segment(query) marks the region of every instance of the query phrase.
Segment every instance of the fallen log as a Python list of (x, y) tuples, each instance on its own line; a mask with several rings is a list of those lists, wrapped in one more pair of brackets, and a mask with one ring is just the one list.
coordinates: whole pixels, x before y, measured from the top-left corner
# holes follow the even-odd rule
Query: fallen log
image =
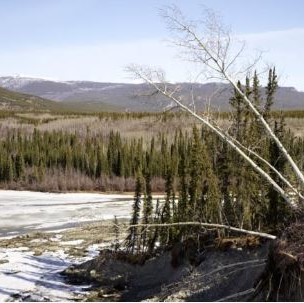
[(192, 222), (175, 222), (177, 223), (149, 224), (142, 224), (130, 225), (126, 228), (128, 229), (136, 227), (150, 228), (151, 227), (169, 227), (190, 226), (198, 226), (206, 228), (210, 228), (225, 229), (229, 231), (233, 231), (250, 235), (258, 236), (264, 238), (271, 239), (273, 240), (277, 238), (276, 236), (266, 233), (248, 230), (240, 228), (238, 228), (226, 225), (213, 223)]

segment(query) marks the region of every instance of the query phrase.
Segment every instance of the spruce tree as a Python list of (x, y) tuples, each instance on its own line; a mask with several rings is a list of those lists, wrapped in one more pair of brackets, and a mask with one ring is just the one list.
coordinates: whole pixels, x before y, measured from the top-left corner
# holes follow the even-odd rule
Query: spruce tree
[(7, 156), (6, 166), (5, 173), (5, 180), (8, 181), (12, 181), (14, 178), (14, 167), (13, 162), (11, 156)]
[[(277, 229), (279, 223), (284, 223), (288, 217), (288, 209), (285, 202), (279, 194), (274, 190), (272, 186), (268, 186), (268, 190), (269, 206), (267, 215), (268, 223), (273, 229)], [(282, 173), (285, 173), (286, 160), (279, 149), (276, 143), (270, 141), (269, 148), (269, 157), (270, 157), (269, 161), (272, 166)], [(282, 113), (280, 121), (275, 121), (274, 128), (274, 132), (281, 141), (284, 141), (284, 118)], [(272, 170), (270, 173), (272, 177), (280, 186), (284, 188), (284, 184)]]
[(113, 228), (114, 236), (114, 251), (116, 252), (118, 251), (120, 247), (119, 238), (120, 232), (118, 222), (117, 216), (114, 216)]
[[(142, 223), (145, 224), (149, 224), (152, 222), (153, 202), (151, 186), (151, 178), (149, 169), (148, 169), (145, 175), (145, 190), (143, 206), (143, 216)], [(146, 249), (147, 243), (148, 233), (147, 228), (143, 228), (142, 233), (142, 244), (144, 249)]]
[(186, 155), (184, 151), (180, 154), (179, 171), (178, 170), (179, 181), (179, 193), (177, 209), (177, 215), (178, 221), (182, 222), (184, 221), (188, 221), (188, 216), (191, 212), (189, 208), (188, 193), (188, 177), (187, 168)]
[[(136, 180), (135, 196), (134, 197), (133, 209), (130, 222), (130, 225), (136, 225), (139, 223), (140, 213), (141, 204), (142, 188), (143, 188), (142, 183), (142, 177), (140, 169), (139, 171)], [(127, 242), (126, 245), (131, 253), (133, 254), (136, 246), (139, 253), (140, 245), (138, 232), (138, 228), (134, 226), (132, 226), (129, 231), (129, 234), (127, 238)]]
[(229, 156), (229, 151), (227, 143), (224, 142), (222, 145), (221, 152), (218, 161), (217, 166), (217, 174), (220, 181), (221, 179), (220, 185), (220, 189), (222, 198), (223, 206), (223, 219), (226, 224), (233, 226), (237, 226), (237, 221), (235, 215), (235, 210), (233, 204), (232, 198), (230, 194), (231, 171), (230, 161)]
[[(155, 227), (149, 234), (148, 245), (148, 253), (151, 254), (153, 253), (156, 243), (159, 237), (159, 227)], [(158, 198), (157, 200), (154, 212), (153, 221), (151, 221), (155, 224), (157, 224), (161, 223), (161, 211), (160, 202)]]
[(202, 157), (202, 152), (203, 150), (201, 138), (197, 127), (193, 127), (193, 137), (190, 151), (189, 172), (190, 181), (189, 182), (189, 206), (187, 211), (189, 211), (188, 218), (190, 220), (201, 220), (201, 212), (198, 210), (201, 209), (199, 199), (200, 201), (202, 190), (202, 180), (203, 176)]
[(272, 106), (274, 102), (274, 95), (278, 87), (277, 75), (276, 74), (275, 68), (269, 70), (268, 79), (268, 83), (266, 87), (266, 100), (264, 108), (263, 115), (264, 119), (268, 122), (270, 118), (270, 114)]
[[(161, 223), (171, 223), (172, 221), (172, 205), (174, 202), (173, 176), (172, 169), (172, 168), (168, 166), (166, 176), (165, 191), (166, 195), (165, 196), (165, 200), (162, 211), (161, 219)], [(164, 246), (168, 244), (172, 239), (172, 228), (164, 228), (161, 233), (160, 240), (162, 245)]]
[(19, 180), (23, 179), (25, 176), (25, 165), (23, 156), (19, 154), (17, 154), (15, 158), (15, 173), (16, 181)]

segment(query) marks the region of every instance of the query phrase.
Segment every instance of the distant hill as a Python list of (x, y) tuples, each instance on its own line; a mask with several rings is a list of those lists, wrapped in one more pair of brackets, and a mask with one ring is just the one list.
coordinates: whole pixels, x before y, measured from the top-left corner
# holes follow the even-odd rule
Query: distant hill
[[(19, 92), (34, 95), (59, 102), (66, 108), (73, 110), (94, 111), (162, 111), (170, 106), (167, 99), (158, 94), (154, 94), (154, 91), (145, 84), (107, 83), (84, 81), (64, 81), (60, 82), (41, 79), (21, 77), (0, 77), (0, 86)], [(221, 83), (194, 84), (186, 83), (179, 83), (180, 93), (185, 104), (192, 104), (191, 95), (192, 90), (195, 97), (196, 108), (200, 110), (204, 109), (210, 103), (211, 107), (219, 110), (224, 111), (229, 109), (229, 99), (232, 95), (232, 91), (229, 85)], [(292, 87), (279, 87), (276, 96), (276, 100), (274, 108), (287, 110), (304, 109), (304, 92), (301, 92)]]
[(11, 91), (0, 87), (0, 109), (11, 110), (23, 110), (27, 111), (34, 110), (40, 110), (47, 111), (59, 109), (61, 106), (56, 102), (52, 101), (36, 96)]

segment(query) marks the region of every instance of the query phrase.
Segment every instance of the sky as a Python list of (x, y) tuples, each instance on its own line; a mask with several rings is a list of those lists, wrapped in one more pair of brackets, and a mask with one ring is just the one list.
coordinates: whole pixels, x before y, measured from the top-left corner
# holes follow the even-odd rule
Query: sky
[(38, 77), (57, 80), (86, 80), (106, 82), (133, 82), (129, 74), (125, 72), (125, 67), (132, 63), (161, 67), (166, 71), (167, 79), (173, 82), (183, 82), (192, 80), (192, 65), (180, 60), (176, 49), (168, 45), (169, 32), (159, 13), (159, 9), (167, 5), (176, 4), (187, 17), (199, 20), (203, 6), (211, 8), (222, 15), (224, 22), (230, 26), (235, 34), (246, 41), (249, 49), (263, 51), (263, 59), (265, 63), (275, 65), (280, 76), (280, 86), (293, 86), (304, 92), (304, 17), (304, 0), (257, 0), (253, 1), (233, 0), (104, 0), (0, 0), (0, 18), (1, 22), (0, 33), (0, 76), (15, 75)]

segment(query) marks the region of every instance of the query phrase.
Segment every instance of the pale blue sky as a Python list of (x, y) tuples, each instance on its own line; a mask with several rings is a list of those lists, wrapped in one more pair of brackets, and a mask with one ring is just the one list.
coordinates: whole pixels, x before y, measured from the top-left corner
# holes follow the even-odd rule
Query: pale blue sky
[(235, 0), (144, 0), (8, 0), (0, 0), (0, 18), (1, 22), (0, 33), (1, 40), (0, 51), (0, 75), (11, 75), (16, 74), (56, 79), (60, 80), (77, 79), (118, 82), (126, 82), (130, 81), (124, 71), (125, 65), (135, 62), (161, 66), (167, 70), (169, 81), (187, 81), (188, 74), (183, 63), (179, 64), (172, 49), (167, 47), (163, 40), (169, 35), (164, 23), (157, 10), (165, 5), (177, 4), (185, 14), (193, 18), (199, 18), (200, 6), (204, 5), (218, 11), (237, 34), (242, 34), (252, 47), (266, 50), (266, 60), (276, 65), (281, 73), (282, 85), (292, 85), (304, 91), (304, 17), (304, 0), (257, 0), (253, 1)]

